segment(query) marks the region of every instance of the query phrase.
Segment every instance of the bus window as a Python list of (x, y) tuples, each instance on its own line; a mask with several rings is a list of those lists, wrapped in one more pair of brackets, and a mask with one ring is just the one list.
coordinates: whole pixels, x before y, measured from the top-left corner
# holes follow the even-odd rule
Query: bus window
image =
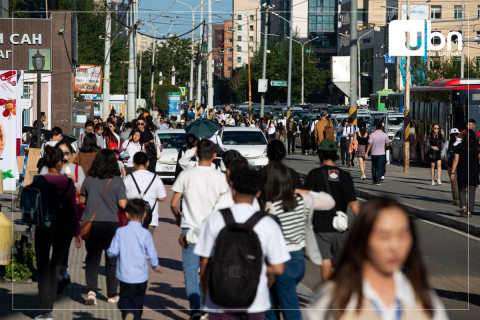
[(442, 129), (445, 130), (446, 135), (448, 135), (449, 129), (450, 129), (448, 125), (447, 124), (447, 114), (445, 108), (445, 101), (444, 103), (443, 101), (439, 103), (439, 109), (438, 107), (439, 115), (439, 122)]
[(438, 105), (438, 101), (434, 101), (432, 102), (431, 103), (432, 117), (431, 122), (432, 120), (432, 124), (435, 123), (439, 123), (438, 116), (438, 110), (439, 106)]

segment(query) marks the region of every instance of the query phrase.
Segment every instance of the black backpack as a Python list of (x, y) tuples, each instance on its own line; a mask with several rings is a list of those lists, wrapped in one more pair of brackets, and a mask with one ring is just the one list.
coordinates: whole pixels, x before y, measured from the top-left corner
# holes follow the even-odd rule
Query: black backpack
[[(157, 201), (155, 198), (155, 202), (153, 208), (149, 205), (148, 201), (144, 201), (146, 204), (146, 211), (147, 215), (146, 216), (143, 220), (142, 225), (144, 228), (148, 229), (153, 217), (153, 212), (156, 207)], [(142, 192), (139, 187), (132, 173), (131, 176), (134, 183), (137, 189), (139, 196), (140, 194), (142, 201), (143, 197), (148, 191), (154, 182), (158, 175), (154, 174), (153, 178), (147, 188)]]
[(209, 285), (210, 296), (213, 302), (221, 306), (229, 308), (247, 308), (252, 304), (256, 296), (264, 259), (261, 245), (257, 234), (253, 229), (257, 222), (267, 215), (265, 212), (256, 212), (243, 224), (236, 223), (232, 214), (231, 210), (229, 208), (220, 210), (226, 225), (220, 232), (216, 240), (216, 244), (213, 256), (210, 262)]
[[(56, 185), (49, 183), (43, 176), (39, 175), (34, 177), (33, 183), (23, 188), (20, 197), (20, 208), (22, 212), (22, 221), (29, 226), (36, 225), (36, 226), (57, 229), (57, 233), (71, 235), (75, 234), (77, 227), (77, 221), (74, 207), (67, 195), (68, 190), (72, 182), (70, 178), (64, 191), (59, 197)], [(55, 228), (58, 225), (62, 227)]]

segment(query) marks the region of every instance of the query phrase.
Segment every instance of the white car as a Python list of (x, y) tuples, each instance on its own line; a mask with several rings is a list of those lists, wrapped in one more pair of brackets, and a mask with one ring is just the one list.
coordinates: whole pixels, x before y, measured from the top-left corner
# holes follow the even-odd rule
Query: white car
[(247, 159), (250, 165), (255, 168), (260, 168), (265, 166), (268, 164), (267, 151), (267, 140), (263, 132), (259, 128), (253, 127), (225, 127), (222, 132), (222, 142), (226, 150), (236, 150)]
[(184, 145), (186, 141), (186, 133), (184, 129), (170, 129), (168, 130), (157, 130), (155, 133), (159, 140), (161, 145), (161, 156), (156, 165), (156, 173), (163, 179), (174, 179), (178, 153)]

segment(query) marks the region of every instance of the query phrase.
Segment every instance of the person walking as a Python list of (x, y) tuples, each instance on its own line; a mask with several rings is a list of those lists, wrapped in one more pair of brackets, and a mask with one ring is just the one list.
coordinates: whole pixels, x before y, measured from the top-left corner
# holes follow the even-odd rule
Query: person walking
[[(211, 140), (202, 140), (197, 144), (196, 151), (198, 158), (198, 164), (192, 168), (182, 171), (177, 178), (172, 186), (173, 196), (171, 202), (171, 210), (177, 222), (177, 225), (181, 227), (182, 231), (179, 241), (182, 247), (182, 261), (186, 292), (191, 312), (190, 317), (191, 320), (198, 320), (201, 316), (201, 298), (198, 277), (198, 270), (200, 266), (200, 260), (198, 256), (194, 254), (195, 243), (186, 241), (186, 234), (192, 229), (194, 230), (200, 228), (203, 222), (212, 212), (216, 202), (221, 195), (227, 192), (229, 187), (224, 174), (220, 170), (216, 170), (212, 163), (216, 156), (216, 146)], [(180, 201), (182, 197), (182, 212), (180, 209)]]
[(149, 204), (151, 212), (151, 222), (148, 223), (148, 229), (153, 236), (155, 229), (158, 225), (158, 212), (159, 208), (156, 203), (165, 201), (166, 195), (166, 191), (163, 183), (160, 177), (155, 174), (148, 171), (148, 163), (149, 161), (146, 154), (142, 152), (137, 152), (133, 158), (134, 172), (126, 176), (124, 182), (126, 190), (127, 199), (141, 198)]
[(143, 145), (140, 141), (141, 137), (141, 131), (137, 129), (133, 129), (131, 133), (131, 137), (128, 138), (130, 139), (123, 142), (122, 148), (128, 153), (130, 157), (128, 160), (124, 160), (126, 173), (127, 175), (133, 172), (134, 169), (133, 164), (133, 159), (134, 155), (138, 152), (145, 152), (144, 146)]
[[(205, 301), (205, 311), (209, 313), (209, 320), (232, 319), (264, 319), (266, 311), (270, 309), (267, 273), (273, 275), (279, 275), (284, 273), (284, 265), (290, 258), (280, 227), (274, 219), (257, 211), (252, 204), (255, 198), (260, 195), (260, 178), (256, 171), (245, 166), (241, 166), (231, 173), (232, 185), (232, 193), (235, 204), (223, 212), (215, 211), (208, 217), (194, 250), (195, 254), (201, 257), (200, 268), (200, 274)], [(257, 283), (255, 292), (252, 296), (254, 300), (248, 305), (244, 305), (234, 308), (218, 304), (216, 297), (212, 293), (219, 289), (209, 286), (213, 283), (220, 284), (208, 280), (215, 274), (210, 271), (213, 266), (209, 266), (209, 262), (217, 258), (216, 253), (218, 246), (217, 239), (226, 229), (227, 224), (233, 223), (251, 225), (252, 234), (257, 236), (262, 257), (259, 261), (260, 266), (258, 274), (244, 273), (241, 269), (239, 275), (242, 282)], [(234, 303), (243, 298), (246, 293), (238, 290), (238, 288), (221, 288), (230, 291), (232, 298), (230, 302)], [(238, 286), (238, 281), (227, 276), (224, 282), (233, 280)], [(227, 266), (227, 269), (236, 270), (236, 266)]]
[[(474, 212), (475, 198), (475, 193), (477, 185), (479, 185), (479, 162), (480, 156), (478, 139), (474, 130), (469, 129), (462, 141), (455, 149), (455, 156), (453, 160), (451, 178), (452, 180), (456, 180), (458, 184), (459, 194), (459, 198), (461, 210), (460, 217), (471, 217), (471, 213)], [(468, 203), (467, 200), (467, 191), (468, 193)]]
[[(117, 138), (114, 134), (110, 129), (106, 129), (104, 133), (104, 143), (105, 147), (103, 148), (107, 148), (111, 150), (116, 150), (119, 148), (120, 144), (120, 140), (117, 140)], [(112, 124), (109, 124), (107, 125), (112, 126)]]
[[(259, 173), (262, 177), (262, 182), (266, 181), (266, 174), (267, 176), (266, 170), (268, 166), (273, 163), (281, 163), (286, 156), (286, 150), (284, 145), (279, 139), (275, 139), (270, 141), (267, 145), (267, 154), (268, 162), (267, 166), (263, 167), (264, 168), (259, 169)], [(287, 167), (293, 183), (294, 189), (303, 189), (303, 185), (300, 179), (299, 173), (294, 169), (290, 167)]]
[(300, 125), (300, 136), (301, 140), (302, 154), (307, 155), (308, 155), (308, 151), (310, 147), (310, 124), (308, 119), (306, 116), (302, 118)]
[(452, 128), (450, 131), (450, 139), (445, 142), (441, 152), (441, 159), (445, 159), (447, 166), (448, 175), (451, 183), (451, 189), (453, 201), (452, 204), (459, 206), (459, 196), (457, 180), (456, 179), (452, 180), (451, 178), (452, 174), (452, 168), (453, 162), (455, 155), (455, 150), (457, 146), (461, 143), (462, 139), (459, 137), (460, 133), (457, 128)]
[(359, 161), (359, 165), (361, 173), (361, 179), (364, 180), (366, 179), (365, 170), (366, 172), (366, 151), (368, 144), (369, 138), (370, 136), (366, 127), (366, 123), (365, 122), (361, 122), (359, 126), (359, 131), (357, 132), (355, 137), (358, 143), (356, 155)]
[(315, 125), (314, 130), (314, 135), (317, 147), (322, 142), (325, 137), (325, 128), (328, 127), (332, 127), (333, 129), (333, 123), (329, 120), (327, 118), (327, 112), (323, 111), (322, 111), (320, 115), (321, 118), (319, 119)]
[[(41, 189), (41, 196), (46, 198), (49, 212), (55, 215), (56, 219), (51, 226), (46, 225), (36, 226), (34, 235), (35, 249), (38, 277), (38, 291), (42, 313), (34, 318), (37, 320), (53, 320), (52, 311), (57, 292), (57, 279), (61, 271), (65, 255), (67, 254), (72, 238), (79, 234), (78, 213), (76, 207), (74, 183), (66, 175), (60, 174), (63, 167), (64, 154), (60, 148), (47, 146), (45, 149), (45, 163), (49, 171), (44, 175), (34, 177), (32, 187), (41, 186), (45, 186)], [(45, 190), (51, 190), (50, 185), (55, 185), (56, 194), (44, 193)], [(58, 206), (61, 202), (62, 206)]]
[(382, 123), (377, 121), (375, 128), (376, 130), (369, 136), (368, 144), (365, 155), (365, 161), (368, 157), (368, 154), (371, 149), (372, 167), (372, 179), (374, 185), (380, 185), (381, 178), (384, 174), (384, 165), (386, 157), (385, 148), (390, 146), (390, 141), (387, 134), (382, 130)]
[(142, 312), (148, 280), (148, 267), (144, 258), (148, 259), (153, 270), (158, 273), (162, 273), (162, 269), (158, 261), (158, 257), (151, 234), (142, 227), (142, 221), (145, 217), (147, 208), (146, 203), (140, 199), (134, 199), (128, 201), (126, 205), (126, 216), (129, 223), (125, 226), (117, 229), (109, 247), (107, 251), (107, 257), (118, 259), (116, 270), (116, 277), (120, 283), (120, 292), (119, 296), (118, 307), (121, 311), (123, 320), (141, 320)]
[(314, 211), (313, 225), (322, 258), (321, 272), (323, 281), (329, 279), (334, 269), (333, 262), (342, 249), (346, 236), (346, 232), (348, 225), (339, 226), (338, 223), (334, 225), (334, 221), (338, 220), (337, 214), (340, 210), (343, 214), (347, 214), (348, 206), (356, 216), (359, 211), (359, 204), (356, 198), (354, 184), (352, 179), (349, 173), (336, 167), (334, 163), (338, 158), (335, 142), (327, 139), (324, 139), (319, 146), (319, 157), (322, 167), (311, 170), (308, 174), (305, 183), (305, 189), (317, 192), (323, 191), (328, 193), (335, 199), (335, 209), (328, 211)]
[(414, 223), (410, 217), (407, 208), (394, 199), (383, 197), (379, 197), (370, 200), (365, 203), (354, 223), (339, 259), (338, 265), (331, 279), (318, 290), (317, 297), (305, 312), (306, 320), (329, 319), (427, 319), (444, 320), (448, 319), (444, 306), (434, 290), (430, 289), (426, 267), (423, 260)]
[(290, 116), (288, 120), (286, 128), (287, 132), (287, 150), (289, 155), (291, 154), (295, 154), (295, 140), (297, 133), (297, 124), (294, 120), (292, 116)]
[(275, 139), (276, 131), (276, 125), (274, 120), (273, 117), (269, 120), (266, 130), (267, 136), (269, 141), (270, 140)]
[(347, 146), (347, 142), (349, 144), (350, 141), (348, 138), (348, 133), (347, 135), (348, 129), (348, 123), (349, 119), (348, 118), (343, 120), (337, 131), (337, 136), (340, 136), (340, 155), (342, 163), (342, 165), (345, 165), (345, 160), (349, 166), (349, 155), (348, 153), (349, 145)]
[[(278, 219), (291, 259), (285, 263), (285, 269), (283, 274), (275, 276), (275, 281), (270, 290), (272, 307), (267, 313), (267, 320), (280, 319), (278, 313), (282, 313), (283, 319), (296, 320), (302, 319), (296, 287), (305, 275), (305, 259), (303, 251), (305, 244), (305, 230), (308, 217), (311, 209), (320, 210), (330, 210), (336, 205), (332, 196), (324, 192), (295, 193), (293, 182), (290, 176), (288, 167), (281, 163), (277, 162), (267, 165), (266, 180), (263, 186), (261, 195), (265, 205), (265, 211)], [(281, 309), (277, 312), (272, 309)]]
[(111, 258), (107, 256), (106, 251), (109, 247), (113, 237), (119, 224), (118, 209), (124, 209), (127, 202), (126, 190), (123, 181), (120, 177), (120, 171), (117, 162), (115, 153), (111, 150), (107, 149), (102, 149), (97, 155), (82, 186), (79, 201), (80, 204), (86, 204), (82, 218), (82, 222), (92, 221), (90, 235), (85, 243), (87, 253), (85, 263), (87, 298), (86, 305), (96, 305), (96, 300), (99, 268), (102, 252), (105, 251), (105, 266), (108, 303), (114, 303), (118, 302), (118, 281), (115, 276), (116, 264), (116, 258)]
[[(156, 162), (159, 158), (160, 152), (158, 138), (156, 139), (154, 134), (147, 127), (148, 123), (142, 118), (137, 119), (137, 125), (138, 129), (141, 133), (140, 141), (142, 144), (147, 156), (149, 163), (148, 170), (153, 173), (155, 173)], [(158, 149), (157, 147), (158, 144)]]
[(96, 138), (94, 133), (87, 133), (84, 137), (82, 146), (76, 156), (72, 159), (72, 163), (80, 165), (84, 173), (88, 175), (89, 170), (97, 155), (99, 149), (97, 145)]
[(104, 130), (105, 128), (103, 124), (99, 123), (96, 123), (94, 127), (94, 131), (97, 141), (97, 146), (102, 149), (107, 147), (107, 144), (105, 140), (104, 134), (106, 131)]
[[(442, 163), (441, 152), (445, 140), (440, 130), (440, 125), (436, 122), (432, 127), (432, 129), (428, 138), (427, 148), (429, 149), (426, 156), (428, 161), (430, 162), (431, 176), (431, 185), (433, 186), (442, 184), (441, 179), (441, 167)], [(434, 180), (435, 174), (435, 165), (437, 168), (437, 181)]]

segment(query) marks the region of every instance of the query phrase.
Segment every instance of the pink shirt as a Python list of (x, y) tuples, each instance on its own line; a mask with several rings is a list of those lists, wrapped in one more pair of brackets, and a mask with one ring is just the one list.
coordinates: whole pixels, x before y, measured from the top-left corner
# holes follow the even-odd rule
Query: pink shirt
[(385, 155), (385, 145), (390, 143), (390, 141), (387, 134), (381, 130), (376, 130), (370, 135), (369, 142), (371, 145), (371, 155)]

